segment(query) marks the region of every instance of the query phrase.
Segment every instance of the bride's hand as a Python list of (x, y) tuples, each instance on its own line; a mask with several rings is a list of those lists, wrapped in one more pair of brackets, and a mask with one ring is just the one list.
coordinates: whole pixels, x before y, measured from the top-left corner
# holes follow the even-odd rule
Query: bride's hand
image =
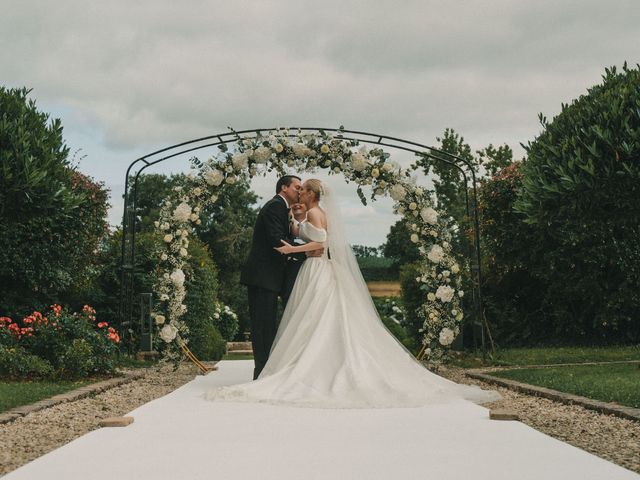
[(290, 244), (283, 240), (281, 240), (283, 246), (279, 247), (274, 247), (277, 251), (284, 255), (285, 254), (291, 253), (293, 251), (293, 247)]

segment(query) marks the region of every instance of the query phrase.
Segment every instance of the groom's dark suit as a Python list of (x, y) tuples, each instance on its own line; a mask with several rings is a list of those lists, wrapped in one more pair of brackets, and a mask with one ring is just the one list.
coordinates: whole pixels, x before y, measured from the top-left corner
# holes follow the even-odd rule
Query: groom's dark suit
[(285, 201), (280, 195), (276, 195), (263, 206), (258, 215), (254, 229), (251, 249), (246, 263), (241, 271), (241, 283), (248, 286), (248, 293), (254, 360), (255, 364), (254, 379), (258, 376), (266, 364), (277, 329), (277, 300), (280, 295), (286, 304), (298, 270), (306, 255), (285, 256), (273, 249), (282, 245), (281, 240), (293, 242), (289, 226), (288, 208)]

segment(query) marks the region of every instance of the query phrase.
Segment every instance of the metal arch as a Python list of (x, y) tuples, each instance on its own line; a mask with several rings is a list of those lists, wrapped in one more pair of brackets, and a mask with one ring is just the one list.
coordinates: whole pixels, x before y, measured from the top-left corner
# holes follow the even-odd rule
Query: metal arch
[[(133, 292), (133, 277), (135, 262), (136, 215), (138, 180), (141, 173), (150, 167), (175, 157), (207, 148), (240, 141), (240, 135), (254, 134), (276, 131), (276, 127), (235, 131), (231, 131), (199, 138), (183, 142), (154, 151), (135, 160), (128, 166), (125, 176), (125, 182), (121, 248), (121, 277), (119, 318), (121, 336), (127, 335), (124, 327), (130, 324), (132, 316)], [(313, 127), (288, 127), (288, 131), (294, 131), (289, 136), (293, 138), (299, 132), (337, 132), (336, 138), (361, 142), (410, 152), (423, 157), (448, 164), (455, 168), (462, 174), (465, 187), (465, 206), (467, 217), (471, 216), (468, 191), (468, 176), (461, 164), (471, 172), (473, 200), (475, 259), (475, 277), (473, 292), (473, 300), (476, 318), (476, 325), (481, 325), (481, 345), (484, 357), (485, 349), (483, 311), (481, 287), (482, 283), (481, 256), (477, 194), (477, 180), (473, 166), (468, 160), (428, 145), (389, 136), (354, 130)], [(138, 163), (143, 165), (135, 172), (133, 192), (133, 203), (130, 211), (129, 207), (129, 180), (132, 170)], [(131, 234), (129, 262), (127, 264), (127, 236)]]

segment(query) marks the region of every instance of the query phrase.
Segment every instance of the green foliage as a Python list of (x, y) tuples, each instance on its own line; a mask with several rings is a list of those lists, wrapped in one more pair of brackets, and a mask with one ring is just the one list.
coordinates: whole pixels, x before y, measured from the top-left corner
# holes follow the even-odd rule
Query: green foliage
[(401, 267), (407, 264), (417, 261), (420, 256), (417, 245), (410, 241), (411, 232), (407, 224), (407, 220), (401, 219), (391, 226), (389, 233), (387, 235), (385, 244), (381, 247), (384, 258), (392, 259), (393, 263), (390, 267), (396, 279), (399, 274)]
[(107, 192), (102, 185), (75, 171), (68, 158), (69, 151), (62, 138), (62, 127), (59, 120), (50, 120), (48, 115), (37, 110), (35, 103), (27, 98), (29, 91), (25, 89), (8, 90), (0, 87), (0, 230), (0, 299), (0, 311), (9, 314), (23, 315), (32, 309), (55, 302), (66, 301), (73, 296), (73, 291), (89, 281), (94, 258), (93, 253), (106, 229)]
[(94, 374), (110, 374), (115, 373), (118, 337), (114, 329), (107, 324), (96, 321), (95, 311), (86, 305), (80, 313), (70, 313), (55, 304), (50, 311), (43, 313), (36, 311), (18, 321), (13, 321), (7, 317), (0, 319), (0, 331), (5, 331), (0, 336), (3, 357), (1, 370), (5, 375), (15, 378), (25, 378), (53, 376), (68, 379), (79, 378)]
[(423, 326), (419, 318), (418, 311), (423, 308), (426, 293), (421, 288), (421, 284), (415, 280), (420, 274), (419, 264), (415, 262), (401, 266), (400, 274), (401, 292), (402, 306), (406, 316), (405, 328), (409, 336), (413, 340), (416, 345), (420, 345), (423, 336), (421, 331)]
[(638, 342), (640, 338), (640, 288), (640, 181), (640, 69), (630, 69), (625, 65), (620, 73), (614, 68), (607, 70), (601, 84), (589, 89), (587, 94), (562, 107), (561, 113), (551, 122), (540, 116), (544, 130), (540, 136), (526, 146), (528, 157), (521, 169), (523, 177), (514, 208), (532, 228), (534, 234), (529, 240), (529, 269), (543, 287), (539, 311), (548, 323), (536, 326), (540, 330), (544, 330), (549, 341), (562, 342), (569, 341), (606, 343), (611, 342)]
[(227, 341), (233, 341), (233, 340), (238, 332), (239, 327), (238, 318), (229, 306), (224, 305), (220, 303), (217, 303), (213, 317), (215, 326), (220, 332), (223, 338)]
[(202, 340), (198, 345), (197, 349), (194, 349), (190, 342), (190, 347), (196, 356), (202, 360), (215, 361), (221, 360), (226, 352), (226, 342), (218, 330), (210, 320), (202, 324)]
[(185, 305), (188, 307), (183, 319), (189, 329), (189, 347), (196, 356), (209, 360), (216, 346), (211, 334), (221, 338), (219, 331), (212, 333), (213, 317), (216, 312), (216, 301), (218, 284), (217, 279), (217, 269), (205, 245), (196, 238), (191, 238), (188, 249), (190, 256), (188, 263), (187, 280), (185, 284), (186, 292)]
[(406, 321), (405, 313), (397, 298), (390, 297), (386, 298), (379, 297), (373, 299), (375, 305), (379, 315), (384, 324), (391, 333), (410, 351), (416, 352), (418, 343), (408, 333), (405, 327)]
[(492, 177), (484, 180), (478, 190), (479, 204), (481, 215), (481, 231), (483, 255), (483, 294), (486, 317), (490, 324), (494, 340), (503, 345), (516, 345), (539, 341), (550, 336), (550, 326), (544, 323), (545, 317), (540, 314), (541, 294), (545, 287), (534, 277), (531, 267), (532, 252), (538, 250), (539, 246), (531, 240), (535, 238), (534, 228), (522, 222), (522, 216), (513, 211), (513, 204), (522, 182), (521, 163), (516, 162), (500, 171)]
[(398, 279), (398, 273), (397, 269), (394, 265), (394, 262), (391, 258), (372, 256), (366, 257), (357, 257), (358, 265), (365, 281), (393, 281)]
[(227, 185), (220, 192), (218, 200), (201, 214), (202, 224), (196, 229), (196, 233), (201, 240), (206, 243), (219, 271), (219, 284), (218, 297), (222, 303), (229, 306), (238, 316), (239, 325), (237, 336), (249, 330), (249, 316), (247, 294), (246, 289), (240, 283), (240, 272), (251, 246), (254, 225), (257, 217), (257, 210), (254, 206), (259, 198), (250, 190), (249, 183), (239, 182), (232, 185)]
[(381, 252), (381, 248), (362, 245), (356, 245), (351, 245), (352, 250), (356, 258), (379, 257)]
[(617, 364), (615, 365), (590, 365), (568, 366), (555, 368), (519, 369), (496, 372), (492, 374), (500, 377), (587, 397), (605, 402), (613, 402), (635, 408), (640, 408), (640, 377), (637, 364)]
[(53, 368), (49, 362), (35, 355), (28, 353), (23, 347), (17, 346), (10, 347), (0, 344), (0, 376), (3, 378), (8, 378), (29, 379), (50, 377), (53, 373)]

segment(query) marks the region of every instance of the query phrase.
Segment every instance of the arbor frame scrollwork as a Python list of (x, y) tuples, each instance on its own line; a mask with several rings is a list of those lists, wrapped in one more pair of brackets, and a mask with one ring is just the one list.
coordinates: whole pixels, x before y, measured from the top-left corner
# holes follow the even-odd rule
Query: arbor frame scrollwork
[[(136, 289), (134, 273), (136, 254), (135, 242), (136, 238), (138, 190), (138, 181), (141, 174), (149, 168), (162, 162), (198, 151), (217, 147), (225, 152), (232, 143), (242, 152), (242, 140), (273, 137), (273, 132), (287, 132), (287, 137), (298, 139), (313, 136), (317, 138), (330, 138), (334, 144), (348, 142), (352, 145), (367, 145), (374, 149), (390, 148), (396, 150), (409, 152), (427, 161), (444, 162), (459, 171), (464, 181), (465, 206), (467, 218), (472, 220), (471, 225), (473, 232), (472, 252), (467, 252), (471, 268), (473, 312), (473, 339), (476, 346), (479, 341), (484, 356), (485, 352), (485, 325), (482, 302), (482, 275), (476, 175), (472, 164), (465, 159), (431, 146), (390, 136), (340, 128), (296, 127), (289, 127), (285, 129), (255, 129), (227, 132), (195, 139), (180, 143), (152, 152), (133, 161), (126, 170), (121, 245), (121, 274), (119, 320), (120, 333), (123, 338), (127, 338), (134, 325), (134, 304)], [(426, 345), (424, 344), (419, 356), (424, 354)], [(364, 198), (358, 186), (358, 191), (364, 203)], [(471, 188), (469, 188), (469, 175), (471, 179)], [(479, 340), (476, 333), (479, 329), (480, 335)], [(410, 167), (416, 169), (416, 164)], [(319, 164), (317, 168), (324, 168)]]

